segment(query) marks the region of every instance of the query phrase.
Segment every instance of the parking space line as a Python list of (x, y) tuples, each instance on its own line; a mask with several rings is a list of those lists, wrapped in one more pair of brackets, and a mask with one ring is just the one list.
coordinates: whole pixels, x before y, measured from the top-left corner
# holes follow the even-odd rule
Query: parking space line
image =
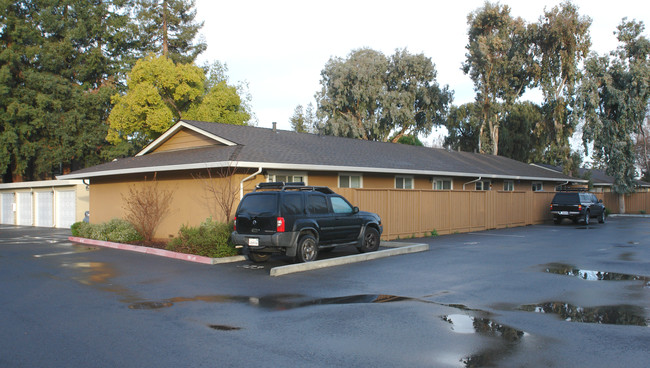
[(471, 232), (466, 234), (471, 235), (489, 236), (502, 237), (508, 237), (525, 238), (525, 236), (521, 235), (517, 235), (499, 234), (493, 234), (479, 233), (475, 233)]

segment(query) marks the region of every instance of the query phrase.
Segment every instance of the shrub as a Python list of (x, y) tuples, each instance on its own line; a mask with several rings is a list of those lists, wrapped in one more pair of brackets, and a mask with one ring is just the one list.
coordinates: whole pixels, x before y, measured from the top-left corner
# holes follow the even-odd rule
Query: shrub
[(124, 243), (134, 242), (143, 240), (143, 237), (137, 232), (132, 224), (125, 220), (119, 219), (113, 219), (105, 223), (97, 224), (91, 224), (83, 222), (77, 222), (71, 227), (72, 235), (75, 236), (91, 239)]
[(431, 237), (435, 237), (439, 236), (439, 235), (436, 229), (433, 229), (431, 232)]
[(179, 231), (178, 236), (169, 242), (167, 249), (173, 251), (198, 255), (216, 258), (236, 255), (237, 251), (230, 240), (230, 235), (233, 229), (233, 223), (221, 223), (208, 218), (197, 227), (191, 227), (183, 225)]

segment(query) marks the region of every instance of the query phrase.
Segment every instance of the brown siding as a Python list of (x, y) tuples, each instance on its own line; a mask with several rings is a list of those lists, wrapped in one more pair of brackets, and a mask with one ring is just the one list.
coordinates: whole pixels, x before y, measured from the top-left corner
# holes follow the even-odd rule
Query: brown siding
[(175, 134), (158, 147), (156, 148), (154, 152), (160, 152), (176, 150), (209, 146), (220, 144), (216, 141), (204, 135), (200, 134), (188, 129), (182, 129)]

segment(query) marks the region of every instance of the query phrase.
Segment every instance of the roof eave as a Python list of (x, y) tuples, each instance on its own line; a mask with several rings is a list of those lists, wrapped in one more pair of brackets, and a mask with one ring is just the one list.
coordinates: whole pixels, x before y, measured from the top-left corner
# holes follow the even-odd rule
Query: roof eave
[(63, 179), (85, 179), (117, 175), (123, 175), (150, 172), (162, 172), (218, 168), (231, 166), (241, 168), (255, 168), (292, 170), (319, 171), (353, 172), (368, 173), (382, 173), (412, 175), (447, 176), (464, 177), (479, 177), (487, 179), (526, 180), (537, 181), (549, 181), (583, 183), (589, 182), (583, 179), (555, 177), (546, 177), (519, 175), (507, 175), (429, 170), (398, 169), (327, 165), (299, 164), (279, 163), (234, 161), (218, 161), (216, 162), (209, 162), (190, 164), (155, 166), (101, 171), (85, 173), (63, 175), (56, 178)]

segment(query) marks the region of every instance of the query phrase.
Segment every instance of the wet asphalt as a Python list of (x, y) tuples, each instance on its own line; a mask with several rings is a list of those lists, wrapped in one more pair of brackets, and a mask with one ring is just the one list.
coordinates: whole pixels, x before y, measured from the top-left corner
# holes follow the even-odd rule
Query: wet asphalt
[[(650, 354), (650, 218), (615, 218), (605, 224), (575, 225), (570, 222), (418, 239), (431, 245), (430, 251), (270, 278), (269, 268), (291, 262), (280, 256), (261, 266), (246, 261), (228, 264), (206, 265), (129, 252), (68, 243), (69, 230), (0, 226), (0, 367), (162, 367), (185, 366), (199, 367), (286, 366), (315, 367), (484, 367), (587, 367), (646, 366)], [(332, 252), (328, 257), (355, 253), (354, 248)]]

